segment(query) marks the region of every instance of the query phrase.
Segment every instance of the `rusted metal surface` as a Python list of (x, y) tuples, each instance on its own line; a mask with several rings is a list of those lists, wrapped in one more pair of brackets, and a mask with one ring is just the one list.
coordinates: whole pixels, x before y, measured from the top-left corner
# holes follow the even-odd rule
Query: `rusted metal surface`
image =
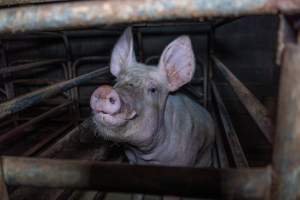
[(300, 150), (300, 78), (299, 80), (300, 72), (299, 64), (300, 62), (300, 47), (295, 45), (288, 44), (285, 49), (283, 64), (281, 71), (280, 89), (279, 96), (279, 104), (277, 120), (277, 126), (273, 159), (273, 167), (274, 171), (273, 176), (273, 182), (272, 199), (277, 200), (296, 200), (299, 189), (300, 181), (300, 158), (298, 154)]
[[(209, 17), (220, 16), (233, 16), (255, 14), (268, 14), (277, 12), (277, 2), (273, 0), (186, 0), (148, 0), (144, 1), (132, 0), (120, 1), (122, 0), (104, 0), (102, 1), (89, 1), (71, 2), (56, 4), (27, 6), (23, 7), (2, 9), (0, 15), (0, 32), (4, 33), (24, 31), (43, 30), (51, 30), (71, 28), (83, 28), (106, 24), (127, 23), (145, 21), (152, 21), (176, 19), (185, 19)], [(300, 10), (299, 7), (295, 8), (288, 7), (283, 10), (288, 13), (290, 10)], [(285, 0), (289, 2), (293, 0)]]
[(70, 89), (78, 85), (80, 85), (94, 78), (102, 75), (108, 72), (108, 67), (104, 67), (106, 68), (99, 69), (89, 73), (76, 77), (76, 78), (61, 82), (38, 90), (24, 95), (16, 98), (10, 101), (0, 104), (0, 119), (10, 114), (15, 113), (42, 101), (42, 100), (53, 96), (59, 93)]
[(235, 165), (238, 168), (244, 168), (249, 166), (246, 157), (239, 141), (239, 139), (231, 121), (227, 110), (223, 102), (216, 86), (213, 82), (211, 83), (214, 96), (217, 106), (219, 115), (221, 119), (225, 133), (225, 136), (229, 145)]
[(66, 60), (64, 59), (52, 59), (48, 60), (40, 61), (32, 63), (28, 63), (16, 66), (11, 66), (3, 68), (0, 68), (0, 74), (4, 74), (13, 72), (17, 72), (19, 71), (31, 69), (36, 67), (40, 67), (40, 66), (52, 64), (64, 62)]
[(15, 140), (20, 138), (27, 134), (29, 134), (25, 131), (24, 130), (28, 127), (29, 127), (46, 119), (54, 115), (60, 114), (67, 106), (71, 104), (71, 102), (67, 102), (67, 103), (60, 105), (42, 114), (23, 124), (7, 132), (0, 135), (0, 144), (6, 143), (12, 140)]
[(66, 0), (0, 0), (0, 6), (13, 6), (20, 5), (31, 4), (42, 3), (59, 2), (68, 1)]
[(24, 157), (35, 155), (38, 151), (44, 147), (50, 142), (62, 134), (71, 127), (72, 127), (72, 123), (69, 123), (48, 136), (38, 143), (32, 146), (32, 147), (22, 154), (22, 156), (26, 156)]
[(276, 63), (277, 65), (281, 65), (282, 57), (284, 50), (285, 46), (289, 43), (296, 43), (296, 37), (293, 29), (287, 20), (285, 16), (281, 15), (280, 14), (279, 21), (278, 37), (277, 48)]
[(256, 123), (268, 141), (269, 143), (273, 143), (274, 127), (270, 118), (267, 110), (261, 102), (245, 87), (243, 83), (239, 81), (236, 77), (219, 59), (214, 56), (212, 56), (217, 68), (219, 69), (224, 77), (230, 84), (242, 103), (245, 107)]
[(9, 200), (8, 194), (5, 181), (4, 179), (4, 175), (2, 167), (3, 165), (2, 166), (2, 161), (0, 161), (0, 199), (3, 200)]
[(255, 169), (211, 169), (189, 168), (175, 167), (153, 166), (144, 166), (121, 164), (116, 164), (107, 162), (85, 161), (55, 160), (14, 157), (2, 157), (4, 175), (7, 185), (19, 185), (41, 187), (84, 189), (96, 189), (104, 191), (127, 192), (136, 192), (154, 194), (165, 194), (200, 197), (222, 197), (225, 199), (257, 199), (265, 196), (270, 185), (271, 174), (269, 168)]
[(61, 138), (53, 145), (49, 148), (39, 154), (40, 157), (53, 157), (63, 150), (68, 144), (73, 143), (71, 142), (77, 139), (75, 138), (79, 138), (81, 134), (82, 135), (81, 131), (81, 127), (89, 127), (91, 124), (91, 118), (87, 119), (78, 126), (74, 128), (69, 132)]

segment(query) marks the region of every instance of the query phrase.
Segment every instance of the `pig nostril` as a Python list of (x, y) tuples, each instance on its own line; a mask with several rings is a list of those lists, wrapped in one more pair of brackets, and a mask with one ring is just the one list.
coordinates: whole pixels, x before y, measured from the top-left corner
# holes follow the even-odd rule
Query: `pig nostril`
[(115, 103), (115, 99), (112, 97), (110, 97), (109, 100), (111, 104), (114, 104)]

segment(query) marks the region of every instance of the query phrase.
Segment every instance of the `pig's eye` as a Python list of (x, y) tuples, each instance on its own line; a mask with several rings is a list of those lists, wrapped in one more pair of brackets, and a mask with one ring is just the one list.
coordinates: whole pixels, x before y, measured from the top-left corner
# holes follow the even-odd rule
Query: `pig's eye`
[(157, 88), (153, 87), (152, 87), (148, 89), (149, 92), (153, 94), (155, 94), (157, 92)]

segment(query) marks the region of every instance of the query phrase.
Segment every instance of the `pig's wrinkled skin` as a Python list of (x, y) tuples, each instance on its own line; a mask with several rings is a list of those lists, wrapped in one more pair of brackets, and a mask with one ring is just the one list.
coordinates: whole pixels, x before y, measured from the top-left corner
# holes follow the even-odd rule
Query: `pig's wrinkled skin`
[(123, 34), (115, 46), (112, 55), (110, 67), (111, 73), (118, 79), (113, 88), (106, 86), (99, 87), (94, 93), (91, 98), (91, 106), (93, 110), (93, 120), (96, 126), (99, 135), (110, 140), (122, 143), (124, 144), (127, 157), (131, 163), (140, 164), (155, 164), (177, 166), (190, 166), (211, 167), (213, 160), (212, 155), (215, 136), (214, 125), (213, 121), (209, 113), (205, 109), (185, 95), (174, 92), (180, 87), (190, 81), (193, 76), (195, 65), (194, 53), (192, 49), (191, 42), (188, 36), (181, 36), (168, 45), (163, 52), (158, 66), (148, 66), (137, 62), (134, 55), (132, 34), (129, 27)]

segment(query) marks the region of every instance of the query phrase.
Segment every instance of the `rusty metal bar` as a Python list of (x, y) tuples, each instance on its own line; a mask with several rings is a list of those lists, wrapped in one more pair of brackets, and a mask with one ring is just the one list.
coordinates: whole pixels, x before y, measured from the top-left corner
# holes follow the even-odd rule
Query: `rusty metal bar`
[(0, 136), (0, 144), (6, 143), (12, 140), (18, 139), (27, 134), (28, 133), (23, 130), (26, 129), (26, 128), (42, 121), (53, 115), (58, 114), (64, 110), (67, 106), (71, 104), (71, 102), (67, 102), (52, 109), (42, 114), (23, 124), (1, 135)]
[(0, 119), (10, 114), (15, 113), (33, 105), (40, 102), (44, 99), (51, 97), (59, 93), (70, 89), (78, 85), (80, 85), (96, 77), (104, 74), (108, 72), (108, 67), (104, 67), (106, 68), (99, 69), (89, 73), (76, 77), (76, 78), (61, 82), (48, 87), (43, 88), (16, 98), (10, 101), (0, 104)]
[(34, 155), (36, 153), (43, 147), (51, 141), (59, 136), (71, 127), (72, 127), (72, 123), (69, 123), (48, 136), (38, 143), (29, 149), (24, 153), (21, 155), (26, 157)]
[(0, 199), (3, 200), (9, 200), (8, 194), (4, 178), (4, 175), (2, 167), (3, 166), (1, 160), (0, 162)]
[(39, 67), (45, 65), (57, 63), (63, 62), (66, 60), (64, 59), (50, 59), (48, 60), (40, 61), (32, 63), (28, 63), (16, 66), (11, 66), (3, 68), (0, 68), (0, 74), (4, 74), (14, 72), (25, 70), (31, 69), (37, 67)]
[(271, 173), (269, 168), (253, 169), (210, 169), (190, 168), (176, 167), (154, 166), (143, 166), (123, 164), (118, 164), (106, 162), (88, 161), (53, 160), (49, 159), (39, 159), (19, 157), (8, 157), (4, 156), (2, 159), (5, 182), (9, 185), (18, 185), (40, 187), (86, 189), (117, 192), (132, 192), (189, 196), (200, 197), (222, 197), (226, 199), (256, 199), (265, 197), (269, 188), (271, 179)]
[(248, 162), (245, 155), (238, 138), (237, 133), (236, 133), (227, 110), (222, 100), (218, 90), (216, 86), (212, 81), (211, 84), (214, 96), (218, 110), (223, 126), (225, 132), (225, 136), (229, 144), (229, 147), (231, 151), (233, 158), (234, 164), (235, 162), (236, 167), (240, 168), (249, 167)]
[(300, 146), (300, 78), (299, 80), (300, 72), (299, 64), (300, 62), (300, 47), (292, 44), (286, 46), (284, 54), (283, 66), (281, 70), (281, 74), (279, 98), (279, 103), (277, 123), (277, 128), (273, 158), (273, 167), (274, 171), (273, 182), (272, 199), (277, 200), (296, 200), (299, 193), (300, 177), (300, 158), (298, 154)]
[(59, 140), (52, 146), (46, 150), (40, 153), (39, 156), (42, 157), (52, 157), (62, 150), (65, 146), (70, 143), (70, 141), (74, 140), (74, 138), (79, 137), (80, 133), (81, 127), (84, 127), (89, 125), (90, 121), (89, 120), (91, 119), (86, 119), (88, 120), (83, 121), (80, 125), (76, 127), (69, 132)]
[(245, 107), (256, 123), (268, 141), (269, 143), (273, 143), (274, 128), (271, 120), (269, 117), (267, 109), (264, 106), (244, 85), (241, 81), (239, 81), (236, 77), (217, 57), (213, 56), (211, 57), (214, 61), (216, 65), (215, 65), (221, 72), (224, 77), (230, 84), (234, 91), (237, 95), (242, 103)]
[(268, 0), (208, 0), (155, 0), (139, 1), (133, 0), (119, 1), (121, 0), (113, 1), (106, 0), (104, 1), (90, 1), (70, 2), (55, 4), (36, 5), (13, 8), (2, 9), (0, 15), (0, 32), (4, 33), (24, 31), (49, 30), (72, 28), (84, 28), (106, 24), (127, 23), (145, 21), (152, 21), (176, 19), (185, 19), (211, 17), (219, 16), (224, 17), (244, 15), (263, 14), (273, 14), (282, 9), (287, 13), (300, 11), (300, 5), (293, 0), (284, 0), (285, 4), (294, 3), (292, 7), (280, 3), (280, 1)]
[(11, 6), (22, 5), (31, 4), (44, 3), (48, 3), (59, 2), (68, 1), (66, 0), (0, 0), (0, 6)]

